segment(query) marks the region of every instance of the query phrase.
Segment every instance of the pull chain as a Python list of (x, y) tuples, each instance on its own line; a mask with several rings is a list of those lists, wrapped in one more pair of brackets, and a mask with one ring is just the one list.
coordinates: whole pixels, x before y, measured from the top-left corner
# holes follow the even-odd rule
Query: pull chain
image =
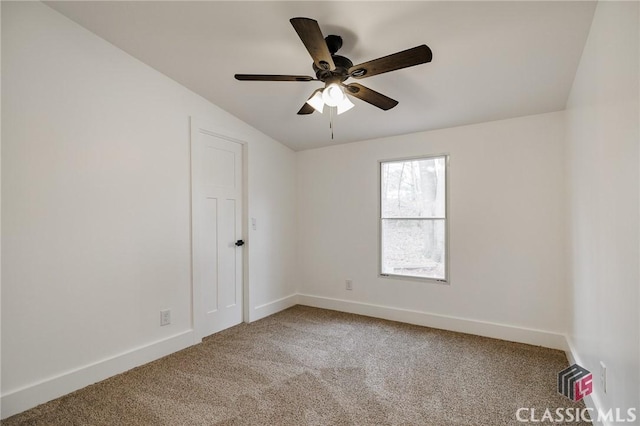
[(330, 109), (330, 121), (329, 126), (331, 130), (331, 138), (333, 141), (334, 137), (334, 128), (333, 123), (334, 111), (334, 107), (329, 107)]

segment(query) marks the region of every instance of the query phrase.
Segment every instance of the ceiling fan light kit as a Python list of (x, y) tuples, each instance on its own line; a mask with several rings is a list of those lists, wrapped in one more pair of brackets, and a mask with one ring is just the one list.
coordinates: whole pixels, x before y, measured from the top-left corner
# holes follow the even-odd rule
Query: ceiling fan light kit
[(337, 116), (349, 110), (355, 106), (346, 95), (342, 87), (336, 83), (330, 83), (323, 89), (317, 89), (306, 102), (308, 104), (313, 107), (316, 112), (323, 113), (325, 105), (332, 108), (336, 108)]
[(349, 110), (355, 106), (348, 98), (345, 94), (343, 101), (339, 104), (337, 106), (337, 115), (339, 115)]
[(323, 111), (325, 103), (322, 97), (322, 90), (318, 90), (313, 93), (313, 94), (306, 102), (306, 103), (314, 108), (314, 110), (318, 111), (319, 113), (323, 113)]
[[(289, 20), (314, 61), (312, 66), (316, 75), (315, 79), (309, 76), (291, 75), (235, 74), (235, 79), (243, 81), (320, 81), (325, 83), (325, 88), (315, 90), (299, 111), (297, 115), (304, 115), (311, 114), (315, 111), (322, 113), (326, 104), (339, 115), (355, 107), (347, 95), (355, 97), (379, 108), (386, 111), (398, 105), (397, 101), (357, 83), (343, 84), (349, 78), (360, 79), (429, 62), (432, 60), (432, 51), (427, 45), (422, 45), (363, 63), (354, 66), (351, 60), (335, 53), (342, 47), (342, 37), (335, 35), (323, 36), (317, 21), (309, 18), (298, 17)], [(333, 129), (333, 122), (329, 124)]]
[(341, 88), (335, 83), (331, 83), (325, 87), (322, 93), (322, 98), (325, 104), (331, 107), (335, 107), (343, 101), (346, 97)]

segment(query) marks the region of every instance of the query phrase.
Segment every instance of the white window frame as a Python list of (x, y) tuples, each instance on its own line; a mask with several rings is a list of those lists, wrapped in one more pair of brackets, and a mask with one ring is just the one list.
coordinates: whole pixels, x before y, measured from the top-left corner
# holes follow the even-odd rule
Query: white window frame
[[(449, 192), (450, 182), (449, 175), (450, 163), (448, 154), (439, 154), (437, 155), (429, 154), (424, 155), (391, 159), (379, 160), (378, 163), (378, 264), (378, 277), (385, 278), (417, 281), (444, 284), (450, 284), (449, 229), (449, 219), (450, 215), (449, 200)], [(383, 264), (383, 241), (382, 236), (384, 219), (393, 219), (397, 220), (399, 218), (382, 218), (382, 168), (385, 163), (403, 162), (407, 161), (424, 160), (434, 159), (435, 158), (444, 158), (445, 162), (445, 213), (443, 218), (429, 218), (432, 219), (444, 220), (445, 235), (444, 242), (445, 246), (444, 253), (445, 260), (444, 275), (444, 279), (398, 274), (390, 274), (382, 272)], [(400, 220), (405, 219), (412, 219), (410, 218), (400, 218)]]

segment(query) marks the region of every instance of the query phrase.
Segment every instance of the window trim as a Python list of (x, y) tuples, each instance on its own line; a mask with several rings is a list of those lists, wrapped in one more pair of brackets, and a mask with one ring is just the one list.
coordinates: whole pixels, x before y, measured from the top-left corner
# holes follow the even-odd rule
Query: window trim
[[(377, 165), (378, 181), (377, 179), (378, 207), (377, 211), (378, 229), (378, 277), (388, 279), (425, 282), (447, 285), (450, 285), (450, 240), (449, 236), (450, 208), (450, 179), (449, 175), (450, 165), (450, 155), (446, 153), (441, 154), (433, 154), (378, 160)], [(435, 218), (427, 218), (430, 220), (437, 219), (444, 220), (445, 224), (445, 247), (444, 254), (445, 258), (444, 279), (405, 275), (382, 273), (382, 225), (383, 221), (382, 214), (382, 166), (386, 163), (401, 162), (415, 160), (426, 160), (434, 158), (444, 158), (445, 164), (445, 214), (444, 218), (439, 217)], [(406, 219), (404, 218), (393, 218), (396, 219)], [(415, 218), (405, 218), (408, 219), (417, 219)]]

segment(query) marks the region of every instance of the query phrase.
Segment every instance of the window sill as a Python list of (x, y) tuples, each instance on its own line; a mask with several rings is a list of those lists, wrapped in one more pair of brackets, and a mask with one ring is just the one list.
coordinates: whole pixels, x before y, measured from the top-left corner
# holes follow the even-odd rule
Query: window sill
[(380, 273), (377, 275), (381, 278), (400, 280), (415, 281), (426, 282), (438, 284), (448, 285), (450, 284), (448, 279), (431, 278), (416, 276), (405, 275), (389, 274)]

